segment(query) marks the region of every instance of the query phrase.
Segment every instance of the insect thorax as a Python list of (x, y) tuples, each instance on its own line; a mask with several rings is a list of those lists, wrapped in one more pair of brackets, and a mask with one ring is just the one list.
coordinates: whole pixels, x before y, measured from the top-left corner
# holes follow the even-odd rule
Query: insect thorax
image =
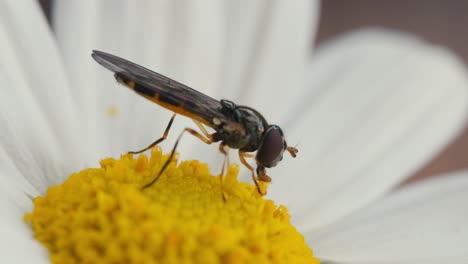
[(233, 102), (226, 100), (221, 100), (222, 107), (221, 112), (234, 122), (228, 123), (220, 123), (217, 133), (220, 140), (229, 147), (248, 152), (256, 151), (259, 146), (265, 130), (268, 125), (266, 121), (260, 113), (250, 107), (238, 106)]

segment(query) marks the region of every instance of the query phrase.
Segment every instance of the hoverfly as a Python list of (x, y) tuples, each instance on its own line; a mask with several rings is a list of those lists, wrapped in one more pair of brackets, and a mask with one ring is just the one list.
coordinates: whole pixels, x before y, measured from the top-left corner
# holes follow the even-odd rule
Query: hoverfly
[[(141, 66), (111, 54), (94, 50), (91, 56), (101, 65), (113, 72), (117, 82), (126, 86), (147, 99), (165, 108), (174, 112), (162, 136), (147, 147), (138, 151), (128, 152), (134, 154), (141, 153), (155, 146), (166, 139), (175, 117), (178, 114), (191, 118), (198, 127), (202, 134), (191, 128), (186, 128), (181, 132), (174, 145), (170, 155), (158, 174), (152, 181), (143, 186), (143, 188), (149, 187), (157, 181), (169, 164), (173, 157), (182, 135), (187, 131), (207, 144), (211, 144), (215, 142), (220, 142), (219, 149), (224, 156), (224, 161), (221, 173), (221, 178), (224, 174), (224, 168), (229, 162), (227, 147), (239, 150), (238, 154), (241, 162), (250, 170), (252, 179), (260, 195), (264, 195), (261, 190), (258, 181), (270, 182), (271, 178), (266, 173), (266, 169), (276, 166), (278, 162), (282, 160), (283, 153), (286, 149), (292, 157), (296, 157), (297, 149), (287, 145), (281, 128), (276, 125), (269, 124), (258, 111), (250, 107), (237, 105), (233, 102), (228, 100), (216, 100), (187, 86)], [(255, 169), (247, 162), (245, 158), (255, 158), (257, 168)], [(208, 133), (205, 126), (211, 127), (216, 133)]]

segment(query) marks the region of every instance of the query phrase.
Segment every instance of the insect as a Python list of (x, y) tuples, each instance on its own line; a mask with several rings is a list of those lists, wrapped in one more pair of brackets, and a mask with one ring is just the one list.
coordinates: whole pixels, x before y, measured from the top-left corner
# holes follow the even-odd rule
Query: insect
[[(216, 100), (183, 84), (136, 64), (111, 54), (94, 50), (91, 56), (101, 65), (113, 72), (117, 82), (126, 86), (147, 99), (165, 108), (174, 112), (162, 136), (147, 147), (138, 151), (128, 152), (135, 154), (141, 153), (155, 146), (166, 139), (172, 124), (177, 114), (191, 118), (200, 130), (201, 134), (192, 128), (186, 128), (181, 132), (174, 145), (169, 157), (155, 178), (142, 187), (146, 188), (152, 185), (157, 181), (169, 164), (173, 157), (182, 135), (188, 132), (207, 144), (211, 144), (215, 142), (220, 142), (219, 149), (224, 156), (224, 160), (221, 172), (221, 183), (225, 167), (229, 163), (228, 148), (238, 149), (238, 153), (241, 163), (250, 170), (252, 179), (260, 195), (264, 195), (259, 185), (259, 181), (270, 182), (271, 178), (266, 174), (266, 168), (274, 167), (282, 160), (284, 151), (287, 150), (292, 157), (296, 157), (297, 149), (287, 145), (281, 128), (276, 125), (269, 124), (258, 111), (250, 107), (237, 105), (233, 102), (228, 100)], [(257, 166), (255, 170), (245, 159), (254, 158)], [(216, 131), (210, 134), (204, 126), (210, 127)]]

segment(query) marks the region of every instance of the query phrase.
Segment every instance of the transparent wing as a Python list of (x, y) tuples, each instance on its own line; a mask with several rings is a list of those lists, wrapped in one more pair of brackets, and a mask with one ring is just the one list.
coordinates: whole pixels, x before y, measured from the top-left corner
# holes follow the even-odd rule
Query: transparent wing
[(216, 117), (221, 121), (230, 122), (221, 112), (221, 102), (176, 81), (136, 64), (119, 57), (103, 52), (94, 50), (92, 56), (98, 63), (114, 73), (117, 80), (123, 83), (136, 92), (146, 98), (168, 109), (177, 113), (199, 121), (211, 127), (215, 127), (212, 120)]

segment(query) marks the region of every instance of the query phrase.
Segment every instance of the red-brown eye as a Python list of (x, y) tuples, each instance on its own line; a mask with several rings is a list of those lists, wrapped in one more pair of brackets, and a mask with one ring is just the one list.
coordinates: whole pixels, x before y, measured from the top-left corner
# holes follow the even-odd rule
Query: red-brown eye
[(283, 133), (280, 127), (275, 125), (270, 125), (267, 129), (263, 136), (261, 144), (257, 152), (256, 158), (257, 162), (264, 166), (268, 168), (276, 166), (278, 162), (282, 160), (282, 155), (286, 147), (285, 139), (284, 138)]

